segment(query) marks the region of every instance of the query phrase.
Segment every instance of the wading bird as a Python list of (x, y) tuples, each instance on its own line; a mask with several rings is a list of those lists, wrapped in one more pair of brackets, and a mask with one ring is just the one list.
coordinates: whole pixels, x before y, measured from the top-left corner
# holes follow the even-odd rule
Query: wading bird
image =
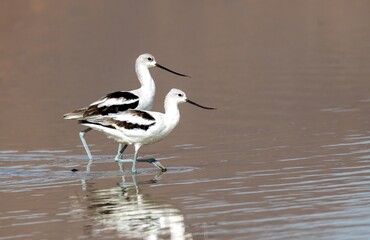
[[(136, 163), (139, 149), (144, 145), (157, 142), (165, 138), (177, 125), (180, 119), (180, 114), (178, 104), (181, 103), (186, 102), (205, 109), (213, 109), (215, 108), (205, 107), (200, 105), (188, 99), (183, 91), (176, 89), (172, 89), (167, 95), (164, 102), (165, 113), (151, 111), (135, 110), (128, 110), (120, 114), (108, 116), (99, 116), (95, 118), (84, 119), (79, 121), (80, 124), (88, 127), (97, 131), (103, 132), (106, 136), (125, 146), (130, 145), (134, 145), (135, 151), (132, 168), (132, 172), (137, 172), (136, 167)], [(119, 153), (121, 156), (126, 147), (123, 147)], [(161, 164), (159, 167), (163, 171), (167, 171)]]
[[(136, 61), (135, 68), (139, 81), (141, 85), (138, 89), (130, 91), (119, 91), (110, 93), (96, 101), (92, 103), (87, 107), (81, 108), (64, 115), (64, 119), (79, 120), (83, 120), (96, 119), (100, 117), (107, 116), (112, 114), (116, 115), (128, 110), (128, 109), (151, 110), (153, 105), (155, 94), (155, 83), (149, 71), (149, 68), (158, 67), (165, 70), (180, 76), (189, 77), (189, 76), (175, 72), (157, 63), (154, 57), (150, 54), (141, 54)], [(84, 135), (93, 129), (89, 127), (79, 133), (83, 145), (91, 163), (93, 159), (86, 141)], [(123, 159), (121, 153), (127, 146), (120, 143), (118, 149), (118, 153), (115, 158), (117, 160)]]

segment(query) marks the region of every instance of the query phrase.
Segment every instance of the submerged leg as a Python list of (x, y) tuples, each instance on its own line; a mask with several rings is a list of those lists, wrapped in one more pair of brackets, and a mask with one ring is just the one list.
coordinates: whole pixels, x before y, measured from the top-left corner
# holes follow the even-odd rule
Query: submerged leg
[(121, 173), (124, 173), (123, 163), (122, 162), (118, 162), (118, 165)]
[(94, 160), (93, 159), (87, 144), (86, 140), (84, 139), (84, 135), (88, 132), (92, 130), (91, 128), (86, 128), (86, 129), (82, 131), (79, 133), (80, 137), (81, 140), (87, 154), (90, 161)]
[(156, 167), (162, 171), (160, 172), (165, 172), (168, 170), (158, 161), (156, 160), (151, 163)]
[(86, 172), (90, 172), (91, 171), (91, 167), (93, 162), (92, 158), (91, 160), (89, 160), (88, 164), (86, 166)]
[(133, 183), (135, 187), (136, 191), (136, 194), (139, 194), (139, 187), (136, 180), (136, 173), (133, 173), (132, 176)]
[(115, 158), (116, 161), (122, 160), (122, 155), (125, 150), (126, 149), (128, 145), (126, 144), (119, 143), (119, 145), (116, 157)]
[(136, 167), (136, 163), (138, 155), (138, 152), (141, 146), (142, 145), (139, 145), (135, 144), (135, 152), (133, 162), (132, 168), (132, 172), (135, 173), (137, 172)]
[(126, 182), (124, 172), (123, 163), (122, 162), (118, 162), (118, 164), (120, 171), (122, 175), (122, 183), (125, 183)]

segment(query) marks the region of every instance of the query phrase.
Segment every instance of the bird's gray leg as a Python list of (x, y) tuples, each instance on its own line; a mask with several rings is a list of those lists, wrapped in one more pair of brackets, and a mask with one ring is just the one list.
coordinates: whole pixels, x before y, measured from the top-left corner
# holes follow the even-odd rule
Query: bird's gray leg
[(139, 191), (139, 187), (136, 180), (136, 172), (132, 174), (132, 178), (134, 186), (135, 186), (136, 192), (138, 195)]
[(132, 172), (135, 173), (137, 172), (136, 167), (136, 163), (138, 155), (138, 152), (141, 146), (142, 145), (136, 144), (135, 145), (135, 152), (133, 162), (132, 168)]
[[(79, 135), (86, 152), (88, 156), (89, 160), (89, 161), (86, 167), (86, 172), (89, 173), (91, 169), (91, 166), (93, 162), (93, 159), (87, 144), (86, 140), (84, 139), (84, 135), (88, 132), (92, 130), (91, 128), (86, 128), (86, 129), (80, 132)], [(85, 192), (87, 189), (87, 180), (84, 178), (88, 177), (86, 176), (81, 180), (82, 182), (82, 188)]]
[(88, 132), (92, 130), (91, 128), (86, 128), (86, 129), (82, 131), (79, 133), (80, 137), (81, 140), (87, 154), (90, 161), (93, 161), (93, 159), (87, 144), (86, 140), (84, 139), (84, 135)]
[(157, 160), (156, 160), (152, 162), (152, 164), (163, 172), (165, 172), (168, 170)]
[(86, 166), (86, 172), (90, 172), (91, 170), (91, 166), (93, 162), (92, 158), (91, 160), (89, 160), (88, 164)]
[(125, 183), (126, 182), (124, 173), (123, 162), (118, 162), (119, 168), (122, 175), (122, 182)]
[(116, 161), (122, 160), (122, 155), (125, 150), (126, 149), (128, 145), (126, 144), (119, 143), (119, 145), (116, 157), (115, 158)]
[(121, 173), (124, 173), (123, 163), (122, 162), (118, 162), (118, 165)]

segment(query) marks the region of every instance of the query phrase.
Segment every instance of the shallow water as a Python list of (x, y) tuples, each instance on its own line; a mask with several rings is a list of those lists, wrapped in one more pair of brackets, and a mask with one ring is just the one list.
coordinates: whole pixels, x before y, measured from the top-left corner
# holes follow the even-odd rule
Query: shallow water
[[(35, 1), (1, 1), (0, 8), (0, 107), (0, 240), (13, 239), (364, 239), (370, 238), (369, 188), (370, 180), (370, 94), (370, 21), (368, 1), (218, 1), (207, 2), (163, 1), (142, 3), (122, 1)], [(151, 52), (160, 64), (193, 77), (187, 80), (156, 69), (150, 70), (156, 81), (158, 93), (154, 109), (161, 112), (165, 94), (174, 87), (184, 90), (190, 99), (205, 105), (216, 107), (217, 111), (207, 111), (183, 104), (181, 108), (181, 122), (172, 134), (160, 143), (142, 147), (141, 158), (155, 158), (168, 168), (168, 172), (162, 173), (148, 163), (138, 163), (138, 174), (132, 176), (129, 163), (122, 171), (114, 160), (117, 145), (98, 133), (90, 133), (86, 135), (95, 159), (90, 171), (86, 173), (87, 159), (77, 134), (82, 128), (73, 122), (61, 119), (64, 113), (85, 105), (111, 91), (133, 89), (138, 85), (134, 71), (134, 59), (143, 52)], [(125, 157), (132, 158), (133, 148), (125, 151)]]

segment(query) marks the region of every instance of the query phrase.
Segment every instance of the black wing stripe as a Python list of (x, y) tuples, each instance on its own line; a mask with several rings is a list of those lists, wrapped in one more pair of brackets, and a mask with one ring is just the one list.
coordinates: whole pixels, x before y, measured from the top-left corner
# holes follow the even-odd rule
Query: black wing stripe
[(129, 130), (134, 129), (141, 129), (145, 131), (149, 129), (149, 128), (155, 124), (155, 122), (148, 125), (138, 124), (132, 123), (125, 121), (118, 121), (117, 123), (116, 121), (116, 125), (119, 127), (122, 127)]
[(129, 100), (134, 100), (139, 98), (138, 96), (130, 92), (126, 92), (118, 91), (117, 92), (113, 92), (106, 95), (106, 98), (123, 98)]
[(154, 122), (155, 118), (153, 116), (146, 112), (138, 110), (132, 110), (129, 112), (133, 114), (132, 115), (141, 117), (142, 118), (148, 120), (153, 120)]
[(114, 114), (116, 113), (125, 111), (129, 109), (134, 109), (139, 105), (139, 101), (135, 101), (135, 102), (128, 104), (117, 105), (105, 106), (99, 108), (98, 105), (93, 105), (91, 106), (84, 112), (84, 116), (82, 117), (88, 117), (98, 115), (103, 115)]
[(79, 124), (91, 124), (105, 127), (113, 129), (117, 129), (113, 126), (111, 125), (105, 125), (100, 123), (88, 121), (89, 120), (79, 120)]
[(135, 109), (139, 104), (139, 102), (137, 101), (129, 104), (119, 105), (110, 105), (112, 106), (98, 108), (99, 113), (102, 115), (106, 115), (114, 113), (122, 112), (127, 110), (130, 109)]
[[(80, 120), (79, 123), (82, 124), (92, 124), (101, 126), (113, 129), (118, 129), (118, 127), (127, 129), (128, 130), (136, 129), (140, 129), (145, 131), (155, 124), (155, 122), (148, 125), (138, 124), (132, 123), (125, 121), (116, 121), (111, 119), (111, 120), (107, 121), (111, 124), (106, 124), (88, 121), (89, 120)], [(114, 125), (111, 125), (112, 124)]]

